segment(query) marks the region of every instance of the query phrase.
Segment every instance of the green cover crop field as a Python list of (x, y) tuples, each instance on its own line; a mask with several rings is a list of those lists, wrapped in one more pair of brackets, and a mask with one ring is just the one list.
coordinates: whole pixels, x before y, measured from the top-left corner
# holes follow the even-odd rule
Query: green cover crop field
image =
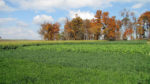
[(0, 84), (150, 84), (150, 42), (144, 41), (145, 40), (141, 41), (1, 41), (0, 44)]

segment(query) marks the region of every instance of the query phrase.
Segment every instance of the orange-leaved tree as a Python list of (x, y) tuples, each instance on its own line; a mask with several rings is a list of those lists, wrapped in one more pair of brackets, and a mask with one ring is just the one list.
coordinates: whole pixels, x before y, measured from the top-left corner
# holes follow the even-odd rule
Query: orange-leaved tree
[[(148, 37), (150, 40), (150, 11), (148, 11), (144, 12), (139, 18), (138, 21), (140, 25), (140, 26), (139, 30), (140, 28), (143, 32), (143, 36), (145, 37), (145, 32), (148, 31), (149, 33)], [(138, 33), (141, 34), (141, 32)], [(141, 29), (142, 28), (144, 29)]]
[(57, 34), (59, 34), (59, 30), (60, 24), (58, 23), (53, 23), (55, 24), (49, 23), (44, 23), (42, 24), (41, 25), (41, 30), (40, 28), (39, 34), (41, 34), (45, 41), (46, 40), (58, 40), (59, 39), (59, 35)]
[(109, 18), (109, 22), (107, 28), (108, 28), (107, 35), (107, 39), (111, 40), (115, 40), (116, 36), (115, 32), (116, 34), (116, 25), (115, 16), (111, 17), (113, 18)]
[(68, 17), (64, 26), (64, 35), (65, 39), (63, 40), (74, 40), (74, 32), (71, 25), (71, 21), (68, 20)]
[(74, 18), (70, 21), (69, 22), (68, 18), (64, 26), (64, 35), (66, 36), (66, 40), (83, 40), (84, 38), (84, 33), (83, 22), (82, 18), (80, 18), (76, 13), (76, 17)]
[(84, 30), (83, 28), (84, 32), (83, 30), (84, 34), (84, 40), (91, 40), (92, 38), (91, 25), (92, 27), (91, 22), (89, 19), (85, 19), (87, 20), (83, 20), (83, 26)]
[(103, 25), (102, 24), (102, 11), (101, 10), (97, 10), (95, 17), (96, 18), (95, 21), (92, 22), (92, 26), (93, 30), (92, 28), (94, 35), (94, 39), (97, 40), (100, 38), (101, 33), (101, 29)]

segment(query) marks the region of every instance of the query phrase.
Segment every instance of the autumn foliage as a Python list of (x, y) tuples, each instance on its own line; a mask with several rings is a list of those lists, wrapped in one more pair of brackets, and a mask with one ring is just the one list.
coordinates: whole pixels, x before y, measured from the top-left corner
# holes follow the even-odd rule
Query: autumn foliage
[(45, 24), (41, 24), (41, 28), (39, 32), (42, 36), (43, 36), (44, 40), (58, 40), (59, 38), (58, 37), (59, 31), (59, 27), (60, 27), (59, 23), (53, 23), (55, 24), (49, 23), (43, 23)]
[(129, 39), (132, 40), (137, 39), (150, 38), (150, 11), (148, 11), (142, 14), (139, 18), (135, 17), (135, 13), (128, 10), (126, 10), (126, 9), (122, 11), (121, 14), (122, 19), (116, 19), (116, 16), (112, 16), (112, 17), (109, 16), (109, 12), (104, 12), (101, 10), (97, 10), (96, 15), (95, 13), (95, 18), (91, 19), (83, 19), (76, 14), (76, 17), (71, 20), (67, 18), (64, 26), (64, 31), (61, 31), (60, 33), (60, 27), (59, 23), (53, 23), (55, 24), (49, 23), (45, 23), (41, 25), (41, 28), (39, 33), (42, 35), (45, 40), (60, 40), (58, 39), (65, 40), (104, 40), (125, 40)]
[(146, 36), (145, 33), (147, 30), (149, 34), (148, 37), (149, 39), (150, 37), (150, 11), (148, 11), (144, 13), (138, 18), (138, 25), (139, 23), (138, 28), (138, 32), (140, 36), (141, 39), (145, 37)]

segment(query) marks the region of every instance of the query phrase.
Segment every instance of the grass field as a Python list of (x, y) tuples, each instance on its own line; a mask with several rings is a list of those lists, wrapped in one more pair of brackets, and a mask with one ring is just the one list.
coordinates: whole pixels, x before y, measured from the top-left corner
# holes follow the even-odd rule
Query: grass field
[(150, 46), (149, 42), (145, 41), (111, 41), (113, 42), (105, 41), (1, 41), (0, 44), (0, 84), (150, 84)]

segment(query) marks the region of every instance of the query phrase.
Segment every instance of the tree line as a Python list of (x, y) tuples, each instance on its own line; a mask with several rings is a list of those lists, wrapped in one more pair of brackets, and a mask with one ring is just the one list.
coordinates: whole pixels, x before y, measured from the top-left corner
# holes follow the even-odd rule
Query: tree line
[(125, 40), (146, 39), (150, 39), (150, 11), (147, 11), (140, 15), (137, 19), (137, 16), (136, 18), (134, 12), (124, 9), (121, 13), (121, 15), (122, 19), (120, 20), (116, 19), (116, 16), (109, 17), (109, 12), (104, 12), (101, 10), (97, 10), (96, 15), (95, 13), (95, 18), (91, 19), (83, 19), (76, 14), (76, 17), (71, 20), (70, 21), (67, 17), (64, 27), (64, 29), (61, 33), (60, 30), (60, 24), (56, 22), (57, 23), (45, 23), (41, 24), (41, 29), (40, 27), (39, 33), (43, 38), (45, 40)]

